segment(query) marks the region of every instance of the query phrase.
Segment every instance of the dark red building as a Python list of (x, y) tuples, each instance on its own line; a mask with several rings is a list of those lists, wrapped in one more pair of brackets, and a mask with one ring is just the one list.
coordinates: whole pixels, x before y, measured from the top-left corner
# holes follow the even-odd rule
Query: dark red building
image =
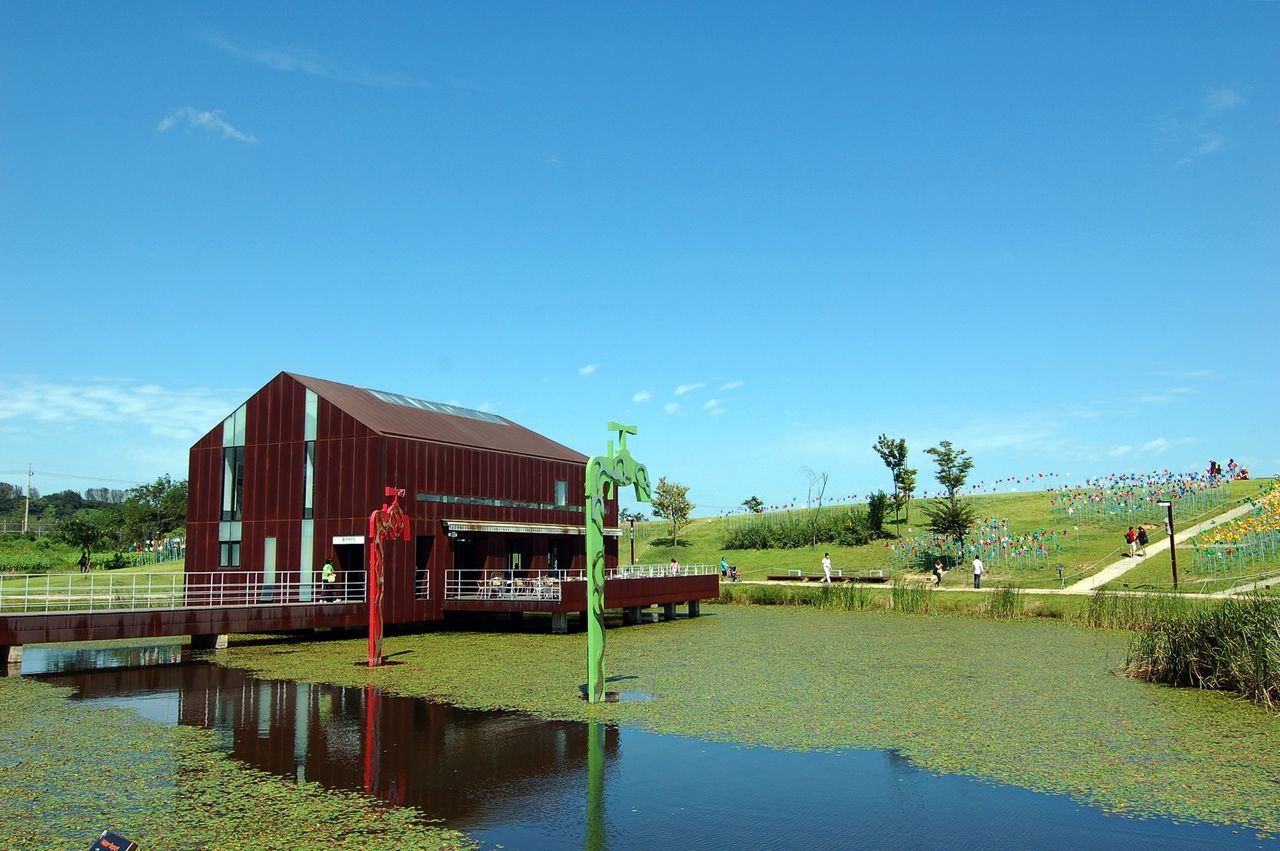
[[(368, 563), (368, 516), (383, 504), (385, 486), (405, 489), (401, 504), (409, 518), (412, 538), (385, 546), (385, 619), (388, 624), (435, 621), (447, 610), (543, 611), (557, 614), (552, 628), (564, 629), (566, 612), (585, 610), (585, 456), (494, 414), (282, 372), (192, 447), (190, 455), (187, 568), (189, 585), (199, 584), (191, 574), (219, 571), (236, 580), (253, 582), (283, 603), (319, 603), (321, 565), (330, 557), (339, 571), (339, 585), (351, 578), (350, 593), (333, 595), (363, 599), (363, 573)], [(714, 576), (609, 580), (605, 591), (611, 609), (664, 603), (689, 602), (717, 595)], [(606, 536), (606, 566), (612, 577), (617, 565), (618, 529)], [(607, 524), (616, 528), (617, 504), (609, 501)]]

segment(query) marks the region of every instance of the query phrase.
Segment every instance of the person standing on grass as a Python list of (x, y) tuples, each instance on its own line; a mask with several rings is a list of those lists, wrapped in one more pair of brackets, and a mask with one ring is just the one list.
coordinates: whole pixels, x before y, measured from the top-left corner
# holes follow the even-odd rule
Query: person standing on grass
[(821, 563), (824, 574), (824, 579), (821, 581), (830, 584), (832, 581), (832, 567), (829, 553), (825, 553)]
[(1139, 526), (1137, 532), (1136, 541), (1139, 555), (1146, 557), (1147, 555), (1146, 547), (1149, 542), (1148, 536), (1144, 526)]
[(935, 587), (940, 586), (943, 575), (943, 564), (941, 558), (935, 560), (933, 571), (933, 573), (935, 580)]
[(973, 560), (973, 587), (980, 590), (982, 576), (984, 572), (984, 565), (979, 556), (975, 556)]
[(1129, 555), (1131, 558), (1136, 556), (1137, 544), (1137, 538), (1134, 527), (1130, 526), (1125, 534), (1125, 539), (1128, 545), (1129, 551)]

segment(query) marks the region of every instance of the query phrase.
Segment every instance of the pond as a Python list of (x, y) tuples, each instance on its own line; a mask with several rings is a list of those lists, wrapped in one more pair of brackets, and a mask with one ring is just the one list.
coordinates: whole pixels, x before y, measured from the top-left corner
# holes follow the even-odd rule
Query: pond
[(512, 712), (480, 712), (358, 688), (258, 679), (239, 671), (201, 662), (128, 666), (181, 659), (180, 647), (86, 649), (31, 647), (24, 658), (24, 673), (77, 689), (77, 699), (93, 705), (130, 707), (153, 722), (209, 728), (232, 758), (273, 774), (361, 793), (398, 807), (410, 807), (474, 836), (487, 848), (809, 847), (1090, 848), (1280, 847), (1246, 829), (1111, 815), (1064, 797), (923, 771), (891, 751), (853, 749), (804, 753), (737, 746), (601, 724), (547, 721)]

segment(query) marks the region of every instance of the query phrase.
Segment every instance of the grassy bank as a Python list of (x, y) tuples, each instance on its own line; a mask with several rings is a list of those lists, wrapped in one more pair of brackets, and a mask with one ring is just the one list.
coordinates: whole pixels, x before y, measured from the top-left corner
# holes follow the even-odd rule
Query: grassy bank
[[(894, 574), (904, 569), (895, 565), (883, 539), (857, 548), (828, 544), (798, 549), (724, 550), (721, 544), (724, 523), (733, 522), (732, 518), (698, 518), (682, 533), (679, 547), (670, 545), (668, 526), (659, 520), (636, 525), (636, 561), (642, 563), (665, 563), (673, 556), (686, 563), (718, 563), (722, 555), (739, 567), (746, 579), (763, 579), (766, 575), (798, 569), (817, 574), (824, 551), (831, 553), (834, 567), (852, 572), (882, 569)], [(1043, 529), (1071, 529), (1064, 548), (1033, 566), (1006, 568), (998, 563), (988, 565), (987, 582), (1013, 583), (1026, 587), (1058, 587), (1056, 564), (1064, 564), (1064, 573), (1078, 581), (1117, 559), (1126, 550), (1121, 531), (1114, 524), (1082, 518), (1071, 521), (1051, 513), (1049, 493), (1035, 492), (975, 496), (970, 499), (978, 516), (1008, 519), (1008, 529), (1017, 534)], [(1229, 482), (1230, 504), (1200, 516), (1175, 516), (1175, 529), (1180, 531), (1253, 496), (1270, 484), (1270, 479)], [(927, 521), (918, 504), (912, 508), (911, 522), (902, 524), (902, 533), (910, 537), (922, 531)], [(969, 580), (965, 570), (951, 570), (943, 581), (946, 586), (964, 586)], [(1166, 538), (1161, 523), (1149, 528), (1153, 544)], [(629, 542), (624, 534), (621, 547), (623, 561), (629, 560)], [(846, 506), (824, 507), (823, 512), (846, 512)], [(888, 523), (885, 532), (896, 533), (897, 527)], [(1168, 576), (1167, 555), (1164, 576)]]
[(458, 848), (472, 845), (464, 834), (423, 824), (414, 811), (381, 808), (359, 795), (328, 790), (315, 783), (299, 783), (246, 767), (214, 749), (212, 733), (187, 727), (161, 727), (127, 710), (94, 708), (67, 701), (65, 690), (27, 679), (0, 677), (0, 738), (5, 744), (0, 767), (0, 848), (85, 848), (107, 826), (147, 849), (297, 849), (310, 836), (371, 848)]
[[(709, 617), (609, 631), (608, 672), (616, 689), (659, 694), (653, 702), (589, 705), (578, 697), (584, 678), (585, 639), (536, 633), (439, 632), (386, 638), (385, 650), (404, 664), (369, 671), (355, 665), (367, 652), (364, 639), (285, 645), (234, 646), (218, 660), (268, 676), (347, 685), (375, 684), (392, 692), (444, 700), (466, 707), (519, 709), (548, 718), (617, 720), (662, 732), (791, 749), (893, 748), (927, 769), (973, 775), (1045, 791), (1064, 792), (1115, 811), (1153, 813), (1280, 831), (1280, 724), (1265, 710), (1218, 693), (1166, 688), (1120, 676), (1129, 640), (1128, 632), (1089, 629), (1052, 618), (913, 617), (872, 609), (852, 613), (807, 606), (707, 606)], [(953, 598), (977, 595), (937, 594), (930, 601), (939, 605)]]

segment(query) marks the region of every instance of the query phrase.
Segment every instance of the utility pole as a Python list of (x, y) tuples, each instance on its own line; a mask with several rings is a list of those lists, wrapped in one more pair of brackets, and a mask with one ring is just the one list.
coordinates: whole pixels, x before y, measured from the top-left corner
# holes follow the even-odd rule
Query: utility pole
[(28, 529), (29, 519), (30, 497), (33, 472), (30, 464), (28, 465), (27, 484), (25, 495), (25, 499), (23, 520), (22, 529), (23, 534), (27, 533)]

